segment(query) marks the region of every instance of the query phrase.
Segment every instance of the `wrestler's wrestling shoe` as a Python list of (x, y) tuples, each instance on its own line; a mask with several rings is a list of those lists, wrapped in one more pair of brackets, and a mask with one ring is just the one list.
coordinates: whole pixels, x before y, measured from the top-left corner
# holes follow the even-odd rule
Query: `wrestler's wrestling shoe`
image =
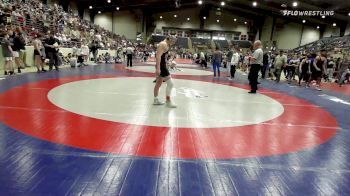
[(171, 108), (177, 108), (177, 105), (175, 104), (171, 101), (167, 101), (166, 103), (166, 107)]
[(166, 103), (159, 101), (159, 99), (158, 98), (154, 98), (153, 106), (154, 105), (163, 105)]

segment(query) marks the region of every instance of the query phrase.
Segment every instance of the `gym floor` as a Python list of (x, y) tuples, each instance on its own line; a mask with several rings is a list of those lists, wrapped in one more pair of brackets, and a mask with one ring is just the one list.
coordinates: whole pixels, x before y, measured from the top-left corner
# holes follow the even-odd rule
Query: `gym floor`
[[(151, 63), (136, 63), (134, 67), (126, 69), (124, 65), (100, 65), (74, 69), (66, 68), (41, 74), (27, 73), (6, 78), (0, 81), (0, 195), (185, 195), (350, 195), (350, 88), (348, 84), (340, 88), (334, 84), (325, 84), (323, 92), (284, 83), (277, 84), (268, 80), (262, 80), (258, 94), (250, 96), (247, 76), (239, 71), (233, 81), (227, 81), (223, 69), (221, 79), (213, 79), (211, 69), (203, 70), (191, 64), (179, 64), (179, 70), (172, 72), (176, 90), (172, 92), (178, 108), (170, 109), (163, 106), (153, 106), (154, 68)], [(164, 84), (160, 93), (162, 100), (165, 93)]]

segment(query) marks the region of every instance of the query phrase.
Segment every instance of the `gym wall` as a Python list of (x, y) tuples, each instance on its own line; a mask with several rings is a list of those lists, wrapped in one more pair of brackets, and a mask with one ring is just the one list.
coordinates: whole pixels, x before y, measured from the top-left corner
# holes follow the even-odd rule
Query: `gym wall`
[[(200, 8), (196, 9), (182, 9), (178, 11), (168, 12), (162, 13), (158, 13), (154, 15), (155, 20), (156, 30), (160, 30), (164, 27), (176, 27), (181, 28), (200, 29), (200, 20), (199, 16)], [(248, 30), (248, 26), (244, 24), (244, 20), (249, 22), (249, 20), (236, 16), (230, 12), (221, 11), (221, 16), (217, 16), (215, 11), (210, 11), (209, 15), (204, 22), (204, 30), (229, 31), (234, 31), (241, 32), (242, 35), (247, 35)], [(237, 18), (237, 22), (234, 22), (233, 18)], [(158, 18), (163, 15), (163, 19)], [(175, 13), (177, 16), (177, 18), (174, 18)], [(221, 20), (218, 24), (217, 19)], [(187, 21), (187, 18), (190, 18), (190, 21)]]
[[(270, 41), (276, 41), (276, 45), (278, 49), (293, 49), (299, 46), (316, 41), (320, 39), (320, 33), (318, 29), (310, 26), (304, 25), (304, 29), (302, 24), (298, 23), (289, 22), (285, 22), (281, 19), (277, 19), (273, 30), (273, 17), (266, 17), (262, 30), (261, 35), (261, 39), (263, 42)], [(272, 40), (270, 40), (272, 31), (273, 33)]]

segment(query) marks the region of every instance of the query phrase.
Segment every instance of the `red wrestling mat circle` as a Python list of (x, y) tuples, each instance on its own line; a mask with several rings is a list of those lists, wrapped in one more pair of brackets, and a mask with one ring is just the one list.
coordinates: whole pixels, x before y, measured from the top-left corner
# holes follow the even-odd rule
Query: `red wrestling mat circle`
[[(279, 117), (261, 124), (223, 128), (173, 128), (135, 125), (101, 120), (75, 114), (57, 107), (48, 100), (47, 95), (51, 89), (66, 83), (87, 79), (110, 78), (116, 76), (88, 76), (84, 77), (77, 77), (54, 79), (30, 83), (8, 90), (0, 95), (1, 110), (4, 115), (0, 116), (0, 120), (9, 127), (33, 137), (55, 143), (78, 148), (122, 155), (140, 156), (166, 158), (201, 159), (224, 159), (267, 156), (289, 153), (315, 147), (327, 141), (335, 135), (337, 126), (336, 119), (323, 109), (306, 101), (284, 94), (267, 90), (261, 90), (260, 92), (280, 102), (284, 108), (284, 113)], [(217, 85), (228, 85), (243, 88), (248, 86), (225, 83), (221, 83)], [(190, 79), (195, 78), (183, 76), (175, 78)]]

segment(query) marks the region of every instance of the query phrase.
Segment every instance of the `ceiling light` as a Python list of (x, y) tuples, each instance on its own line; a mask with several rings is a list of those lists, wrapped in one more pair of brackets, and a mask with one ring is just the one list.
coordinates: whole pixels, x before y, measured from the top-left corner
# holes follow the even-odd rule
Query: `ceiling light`
[(225, 2), (223, 0), (221, 3), (221, 6), (225, 6)]
[(318, 29), (321, 27), (317, 26), (317, 30)]
[(217, 20), (218, 24), (220, 21), (221, 20)]
[(99, 14), (101, 14), (101, 11), (98, 11)]
[(120, 7), (116, 7), (116, 10), (120, 10)]
[(177, 15), (174, 15), (175, 18), (177, 18)]
[(164, 17), (160, 16), (160, 20), (161, 19)]
[(203, 19), (206, 20), (206, 17), (204, 15)]
[(324, 15), (320, 17), (324, 19), (326, 17)]
[(298, 6), (298, 2), (293, 2), (292, 6), (293, 4), (293, 7), (297, 7)]
[(234, 22), (238, 21), (236, 20), (238, 19), (234, 18)]
[(306, 20), (303, 20), (302, 23), (306, 23)]
[(336, 23), (333, 23), (333, 27), (336, 27)]
[(187, 18), (188, 22), (190, 19), (191, 18)]
[(281, 4), (281, 7), (286, 8), (287, 8), (287, 5), (285, 4)]
[(348, 16), (350, 16), (350, 12), (349, 11)]
[(255, 8), (257, 6), (257, 2), (254, 1), (252, 4)]
[(107, 0), (108, 3), (111, 3), (111, 0)]
[(89, 9), (92, 9), (94, 7), (90, 6), (89, 5)]
[(199, 0), (198, 3), (200, 5), (202, 5), (203, 1), (201, 0)]
[(244, 24), (247, 24), (247, 22), (244, 22)]

